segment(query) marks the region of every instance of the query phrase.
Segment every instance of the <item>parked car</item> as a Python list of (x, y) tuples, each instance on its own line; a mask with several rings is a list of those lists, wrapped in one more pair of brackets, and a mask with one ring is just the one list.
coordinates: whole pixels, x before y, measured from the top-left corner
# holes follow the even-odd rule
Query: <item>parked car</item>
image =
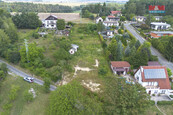
[(34, 80), (34, 78), (30, 77), (25, 77), (24, 80), (30, 83), (32, 83)]

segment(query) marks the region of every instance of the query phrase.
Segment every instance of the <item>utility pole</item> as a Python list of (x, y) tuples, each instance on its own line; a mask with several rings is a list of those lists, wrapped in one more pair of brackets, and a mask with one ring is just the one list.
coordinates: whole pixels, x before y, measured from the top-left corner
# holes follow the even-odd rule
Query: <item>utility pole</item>
[(28, 52), (28, 43), (26, 39), (24, 39), (26, 51), (26, 56), (28, 64), (29, 63)]

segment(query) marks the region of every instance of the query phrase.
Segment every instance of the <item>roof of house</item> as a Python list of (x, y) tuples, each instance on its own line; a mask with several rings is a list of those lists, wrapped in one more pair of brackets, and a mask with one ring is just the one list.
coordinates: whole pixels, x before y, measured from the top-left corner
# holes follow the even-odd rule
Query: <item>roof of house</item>
[(130, 67), (130, 64), (126, 61), (111, 61), (112, 68), (113, 67)]
[(53, 15), (48, 16), (45, 20), (57, 20), (58, 19), (57, 16)]
[(144, 16), (136, 16), (136, 18), (147, 18)]
[(148, 66), (161, 66), (158, 61), (149, 61), (148, 64)]
[(121, 13), (121, 11), (111, 11), (111, 14), (115, 15), (116, 14)]
[(168, 24), (165, 22), (166, 23), (162, 22), (151, 22), (151, 25), (164, 26), (165, 25), (166, 26), (170, 26), (170, 24)]
[(80, 47), (79, 46), (75, 44), (71, 44), (71, 47), (76, 49)]
[(161, 16), (153, 16), (156, 18), (164, 18)]
[(96, 20), (100, 18), (102, 19), (102, 17), (96, 17)]
[(136, 71), (140, 70), (141, 72), (142, 78), (142, 82), (158, 82), (158, 87), (159, 85), (160, 89), (171, 89), (171, 88), (168, 75), (167, 70), (165, 66), (142, 66)]

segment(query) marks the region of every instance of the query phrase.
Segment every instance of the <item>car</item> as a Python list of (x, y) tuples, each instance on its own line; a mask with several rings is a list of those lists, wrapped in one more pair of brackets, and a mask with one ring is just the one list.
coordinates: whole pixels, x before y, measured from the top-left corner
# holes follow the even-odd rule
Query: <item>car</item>
[(34, 78), (30, 77), (25, 77), (24, 80), (30, 83), (34, 82)]

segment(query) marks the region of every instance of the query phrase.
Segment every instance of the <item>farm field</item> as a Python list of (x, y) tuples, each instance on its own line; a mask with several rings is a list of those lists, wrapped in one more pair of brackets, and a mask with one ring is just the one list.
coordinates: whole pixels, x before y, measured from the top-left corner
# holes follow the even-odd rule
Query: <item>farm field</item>
[(63, 19), (67, 22), (71, 21), (75, 23), (91, 23), (95, 22), (91, 20), (86, 18), (81, 18), (79, 14), (80, 13), (38, 13), (39, 19), (42, 20), (46, 19), (49, 15), (53, 15), (57, 16), (58, 19)]

